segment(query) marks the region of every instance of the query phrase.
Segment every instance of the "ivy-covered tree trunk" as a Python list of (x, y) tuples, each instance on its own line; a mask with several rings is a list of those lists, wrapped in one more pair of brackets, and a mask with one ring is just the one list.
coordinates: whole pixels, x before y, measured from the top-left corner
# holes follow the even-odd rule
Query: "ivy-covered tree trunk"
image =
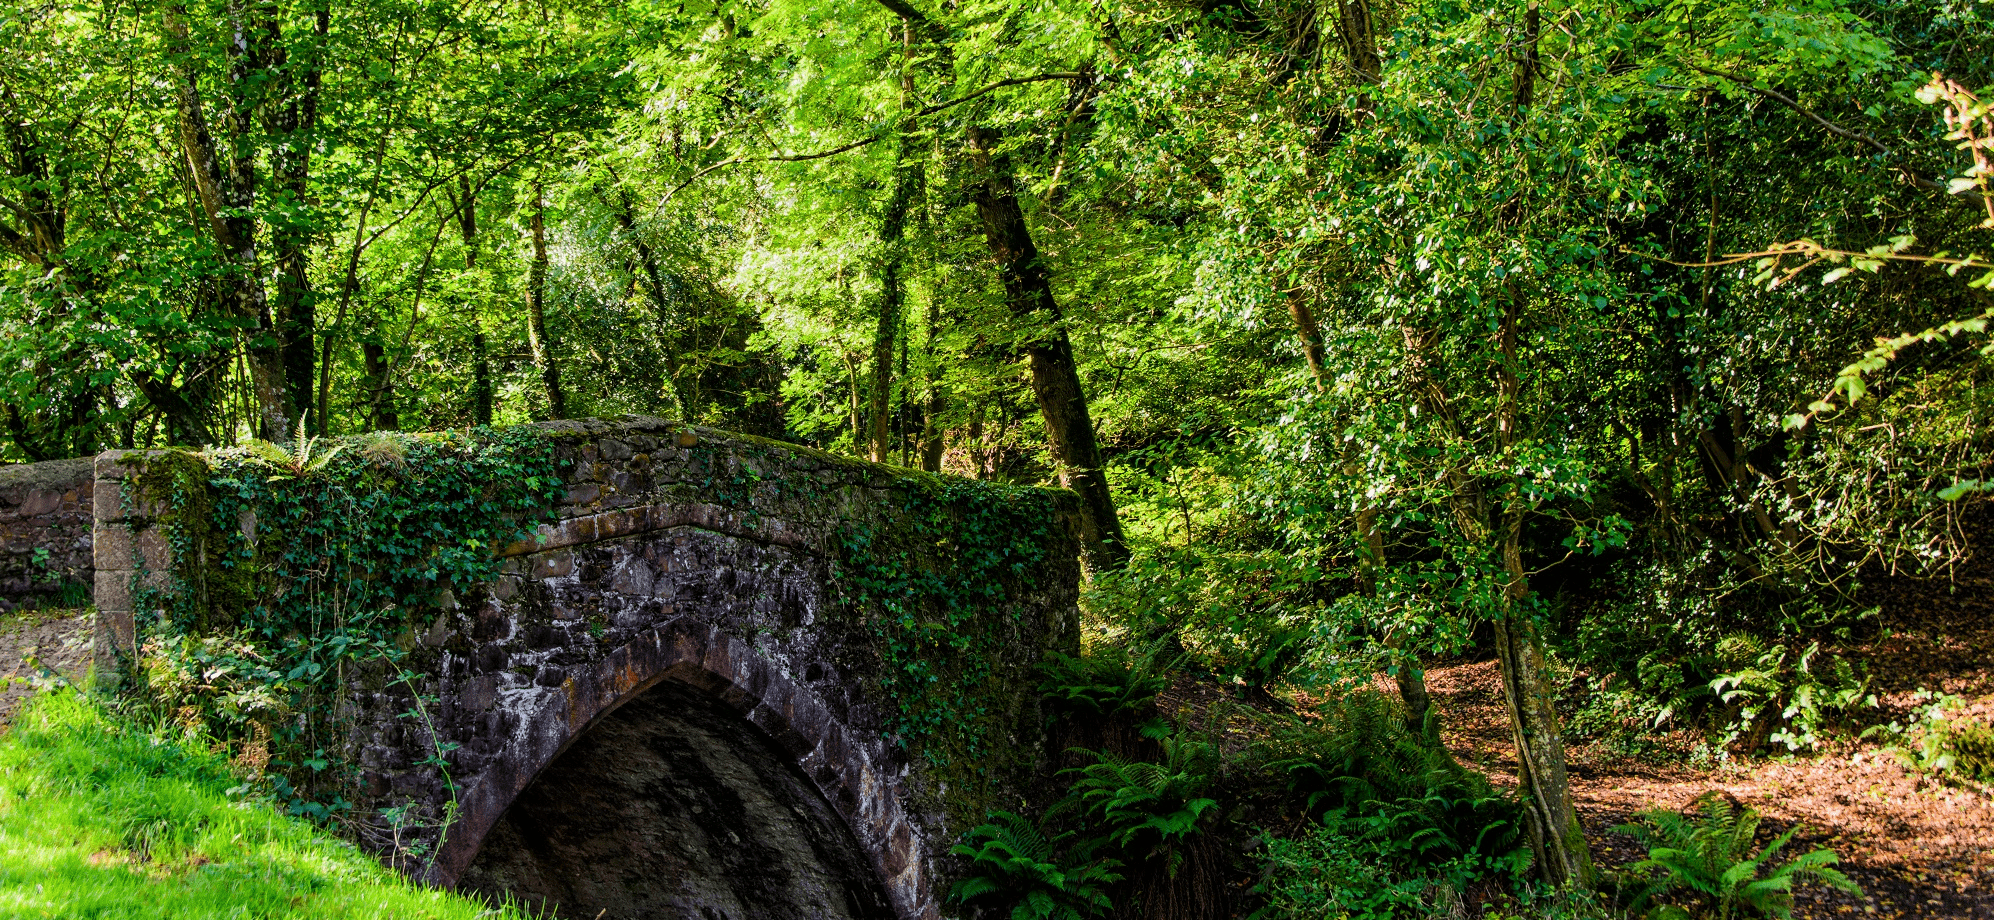
[[(905, 305), (905, 238), (908, 219), (926, 176), (909, 135), (916, 125), (911, 117), (903, 117), (895, 143), (892, 191), (883, 210), (879, 238), (881, 249), (881, 294), (876, 320), (869, 413), (871, 458), (877, 463), (890, 460), (890, 420), (892, 416), (893, 368), (896, 348), (905, 348), (901, 338)], [(903, 18), (900, 84), (902, 113), (912, 113), (915, 103), (913, 80), (914, 23)]]
[(536, 179), (533, 185), (533, 207), (529, 220), (529, 228), (532, 250), (527, 282), (528, 333), (532, 358), (541, 378), (548, 403), (550, 419), (562, 419), (567, 417), (565, 397), (561, 384), (560, 373), (548, 336), (545, 319), (546, 278), (549, 266), (545, 228), (545, 194), (540, 181)]
[(944, 427), (940, 419), (946, 404), (940, 369), (935, 359), (935, 337), (941, 320), (938, 297), (931, 296), (928, 303), (926, 351), (928, 366), (927, 393), (923, 410), (922, 467), (924, 471), (937, 473), (941, 471), (946, 444)]
[(1050, 274), (1041, 262), (1016, 193), (1008, 162), (997, 150), (1002, 135), (992, 129), (972, 127), (968, 134), (970, 157), (981, 174), (971, 190), (1014, 317), (1032, 324), (1020, 349), (1028, 359), (1032, 385), (1045, 423), (1049, 445), (1063, 485), (1081, 496), (1087, 563), (1096, 570), (1122, 568), (1128, 556), (1069, 339), (1051, 287)]

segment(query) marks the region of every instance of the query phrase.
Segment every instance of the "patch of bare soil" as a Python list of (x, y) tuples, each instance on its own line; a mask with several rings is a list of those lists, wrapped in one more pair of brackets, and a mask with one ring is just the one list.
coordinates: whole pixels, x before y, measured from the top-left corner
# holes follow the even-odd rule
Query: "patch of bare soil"
[[(1646, 808), (1682, 809), (1704, 791), (1714, 790), (1763, 814), (1761, 844), (1796, 824), (1803, 826), (1786, 856), (1826, 845), (1841, 854), (1844, 871), (1866, 891), (1862, 898), (1807, 884), (1796, 892), (1795, 918), (1994, 918), (1994, 799), (1983, 791), (1944, 784), (1902, 767), (1893, 755), (1875, 743), (1847, 741), (1812, 756), (1711, 761), (1701, 765), (1643, 763), (1585, 743), (1568, 750), (1574, 795), (1596, 860), (1602, 869), (1620, 868), (1645, 856), (1631, 838), (1610, 831)], [(1994, 624), (1969, 628), (1899, 630), (1876, 644), (1872, 658), (1887, 709), (1908, 707), (1911, 689), (1922, 685), (1966, 696), (1981, 719), (1994, 713), (1987, 667), (1994, 657)], [(1516, 766), (1497, 664), (1491, 661), (1445, 665), (1428, 670), (1429, 688), (1443, 716), (1443, 738), (1458, 758), (1481, 768), (1497, 783), (1514, 786)], [(1667, 747), (1682, 749), (1684, 737), (1658, 739)]]
[(0, 618), (0, 731), (5, 729), (20, 704), (52, 679), (79, 683), (85, 676), (90, 658), (90, 617), (77, 610), (15, 611)]

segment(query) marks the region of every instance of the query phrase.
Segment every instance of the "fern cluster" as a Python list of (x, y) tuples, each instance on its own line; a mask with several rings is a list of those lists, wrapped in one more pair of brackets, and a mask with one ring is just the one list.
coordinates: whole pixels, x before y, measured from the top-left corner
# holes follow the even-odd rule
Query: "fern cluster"
[(1010, 811), (993, 812), (990, 821), (967, 832), (965, 841), (952, 851), (971, 860), (973, 872), (953, 889), (953, 897), (962, 903), (1013, 898), (1011, 920), (1082, 920), (1102, 914), (1111, 907), (1107, 887), (1120, 880), (1119, 861), (1097, 855), (1101, 839), (1076, 841), (1074, 831), (1050, 837), (1032, 821)]
[(1790, 918), (1793, 904), (1792, 889), (1798, 882), (1815, 881), (1859, 896), (1860, 887), (1834, 867), (1839, 858), (1829, 849), (1817, 849), (1780, 863), (1775, 859), (1801, 828), (1792, 827), (1758, 851), (1752, 846), (1762, 818), (1751, 808), (1738, 809), (1712, 792), (1696, 798), (1687, 814), (1658, 809), (1639, 812), (1636, 823), (1619, 826), (1614, 830), (1631, 835), (1650, 852), (1648, 858), (1627, 867), (1632, 885), (1630, 906), (1652, 920), (1703, 917), (1725, 920), (1748, 916)]
[(1200, 822), (1219, 802), (1209, 796), (1219, 771), (1218, 746), (1207, 740), (1172, 736), (1161, 739), (1163, 755), (1160, 763), (1133, 761), (1097, 753), (1097, 762), (1078, 769), (1068, 800), (1084, 811), (1090, 825), (1096, 828), (1117, 848), (1143, 860), (1161, 859), (1173, 875), (1183, 860), (1183, 844), (1202, 831)]
[(1473, 854), (1481, 859), (1511, 863), (1520, 870), (1527, 860), (1521, 812), (1514, 800), (1495, 791), (1483, 777), (1464, 768), (1431, 739), (1404, 726), (1403, 707), (1383, 693), (1367, 689), (1324, 704), (1317, 724), (1290, 724), (1280, 728), (1267, 746), (1267, 769), (1284, 778), (1288, 790), (1315, 819), (1336, 822), (1349, 833), (1375, 836), (1406, 866), (1429, 867)]
[(1104, 645), (1078, 657), (1055, 652), (1041, 665), (1042, 675), (1040, 689), (1055, 718), (1076, 717), (1104, 717), (1139, 711), (1169, 685), (1168, 671), (1173, 662), (1163, 661), (1160, 652), (1153, 648), (1133, 652), (1114, 645)]

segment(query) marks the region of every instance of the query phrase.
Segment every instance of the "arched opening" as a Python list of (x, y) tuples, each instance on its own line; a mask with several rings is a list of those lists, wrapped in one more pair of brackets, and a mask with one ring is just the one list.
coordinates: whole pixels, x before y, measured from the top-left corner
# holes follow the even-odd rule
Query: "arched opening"
[(483, 840), (474, 861), (458, 880), (458, 888), (550, 907), (556, 917), (580, 920), (889, 920), (895, 917), (883, 888), (850, 830), (794, 763), (763, 732), (704, 692), (667, 679), (597, 722), (514, 800)]

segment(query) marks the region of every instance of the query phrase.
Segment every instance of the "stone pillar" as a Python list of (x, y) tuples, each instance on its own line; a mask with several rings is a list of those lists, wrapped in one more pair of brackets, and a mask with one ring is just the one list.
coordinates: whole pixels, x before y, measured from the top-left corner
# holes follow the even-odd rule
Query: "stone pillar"
[(160, 510), (155, 502), (145, 503), (134, 493), (135, 481), (155, 451), (108, 451), (96, 457), (94, 488), (94, 597), (97, 614), (94, 633), (93, 668), (100, 686), (116, 685), (121, 659), (128, 660), (136, 655), (135, 603), (148, 589), (161, 590), (171, 583), (172, 557), (164, 531), (154, 525)]

